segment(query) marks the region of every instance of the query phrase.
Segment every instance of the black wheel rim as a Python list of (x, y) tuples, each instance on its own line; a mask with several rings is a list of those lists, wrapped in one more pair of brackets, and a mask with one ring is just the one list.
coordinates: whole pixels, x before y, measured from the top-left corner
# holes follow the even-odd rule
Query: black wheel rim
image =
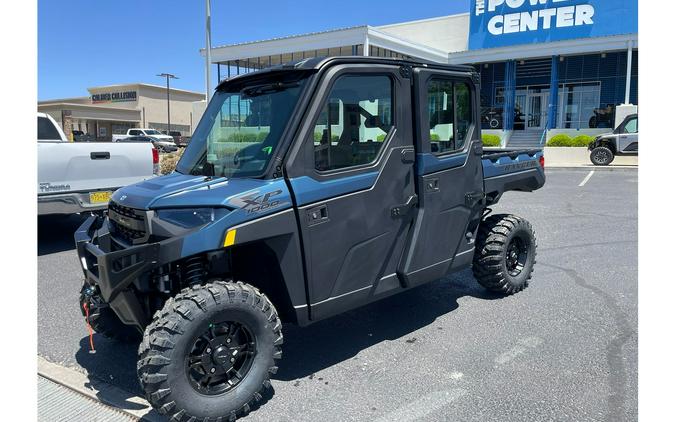
[(603, 164), (607, 162), (609, 158), (607, 153), (605, 151), (599, 150), (601, 151), (596, 151), (596, 161)]
[(528, 257), (528, 245), (521, 237), (514, 237), (509, 244), (506, 254), (506, 267), (509, 274), (514, 277), (520, 275), (524, 268)]
[(243, 323), (232, 321), (209, 324), (208, 329), (195, 340), (189, 353), (186, 358), (186, 369), (188, 378), (193, 388), (202, 394), (213, 395), (225, 393), (236, 387), (244, 378), (250, 370), (255, 356), (256, 348), (255, 338), (251, 332)]

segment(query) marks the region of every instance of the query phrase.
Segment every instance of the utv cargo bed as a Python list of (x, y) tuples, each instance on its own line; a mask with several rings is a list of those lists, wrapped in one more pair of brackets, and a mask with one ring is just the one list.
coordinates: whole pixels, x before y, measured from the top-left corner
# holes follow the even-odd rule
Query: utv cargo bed
[(488, 205), (495, 203), (504, 192), (510, 190), (530, 192), (542, 187), (545, 182), (543, 149), (516, 149), (484, 148), (482, 158), (484, 178), (484, 187)]

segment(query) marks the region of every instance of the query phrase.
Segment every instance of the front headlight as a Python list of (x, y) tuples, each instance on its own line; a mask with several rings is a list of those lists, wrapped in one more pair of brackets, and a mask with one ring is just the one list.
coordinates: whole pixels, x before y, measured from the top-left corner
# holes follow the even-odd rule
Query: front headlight
[(161, 209), (156, 211), (156, 216), (161, 220), (186, 228), (190, 228), (195, 227), (213, 222), (216, 217), (216, 212), (214, 208), (195, 208), (191, 209)]

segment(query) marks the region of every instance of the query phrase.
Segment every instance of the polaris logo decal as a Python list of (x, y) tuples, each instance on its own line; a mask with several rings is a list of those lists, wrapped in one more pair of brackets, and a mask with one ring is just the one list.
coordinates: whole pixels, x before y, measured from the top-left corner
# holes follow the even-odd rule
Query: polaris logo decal
[(497, 166), (502, 168), (506, 171), (512, 171), (525, 169), (534, 167), (538, 166), (538, 162), (536, 161), (524, 161), (526, 162), (511, 164), (499, 165)]
[(267, 193), (255, 192), (246, 196), (236, 198), (231, 201), (243, 210), (247, 210), (248, 214), (269, 210), (277, 207), (281, 205), (281, 201), (273, 198), (283, 192), (280, 190), (275, 190)]

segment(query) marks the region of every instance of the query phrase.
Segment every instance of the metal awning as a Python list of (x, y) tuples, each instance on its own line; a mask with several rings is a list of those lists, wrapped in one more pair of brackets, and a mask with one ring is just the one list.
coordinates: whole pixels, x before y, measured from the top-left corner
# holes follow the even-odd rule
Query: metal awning
[[(448, 53), (403, 39), (369, 26), (359, 26), (251, 42), (219, 46), (211, 48), (211, 62), (218, 65), (219, 79), (247, 72), (311, 57), (364, 55), (371, 56), (421, 59), (443, 63), (448, 62)], [(200, 53), (205, 57), (205, 50), (201, 48)]]

